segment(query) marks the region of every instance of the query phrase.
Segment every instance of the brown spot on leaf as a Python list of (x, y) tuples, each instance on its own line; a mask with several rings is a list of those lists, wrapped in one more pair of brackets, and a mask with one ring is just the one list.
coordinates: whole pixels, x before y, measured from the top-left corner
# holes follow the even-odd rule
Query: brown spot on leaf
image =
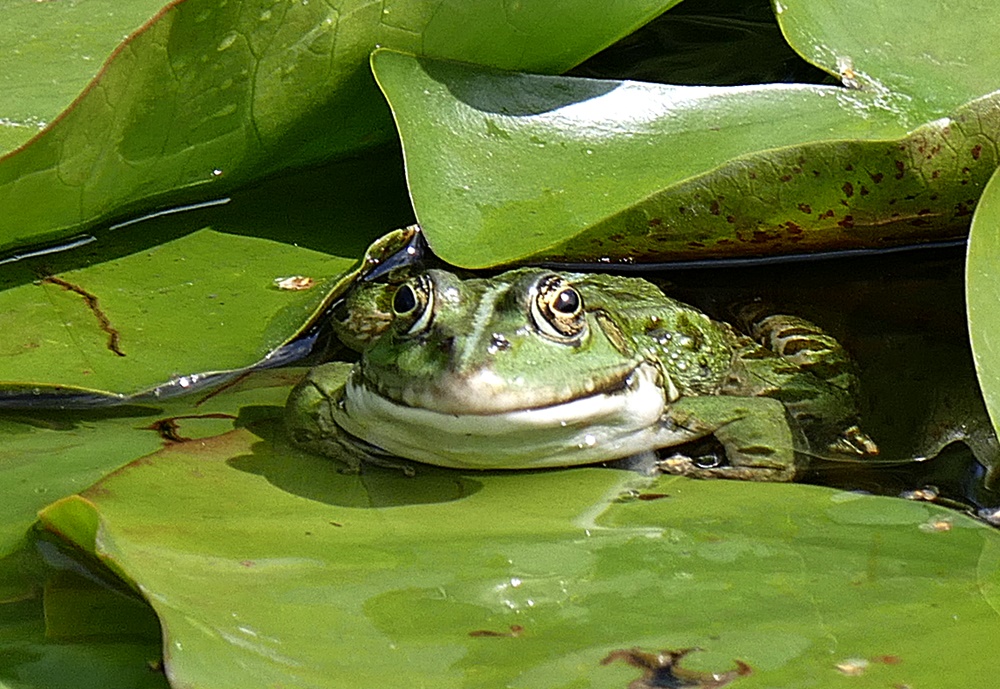
[(971, 148), (970, 152), (974, 160), (979, 160), (982, 150), (982, 146), (978, 144)]
[(904, 162), (900, 160), (896, 160), (895, 165), (897, 172), (895, 176), (896, 179), (902, 179), (905, 173), (905, 166)]
[(811, 206), (809, 204), (802, 203), (798, 204), (798, 209), (802, 212), (806, 214), (811, 214), (812, 212)]
[(778, 179), (782, 182), (787, 182), (791, 180), (793, 175), (787, 174), (784, 175), (783, 175)]
[(692, 241), (687, 243), (690, 248), (699, 249), (703, 248), (706, 246), (704, 243), (696, 241)]
[(851, 229), (854, 227), (854, 223), (853, 216), (847, 215), (840, 221), (836, 224), (844, 229)]
[(803, 233), (803, 228), (799, 225), (791, 221), (789, 221), (784, 224), (788, 232), (795, 235)]
[(863, 185), (860, 188), (860, 195), (865, 196), (869, 194), (870, 192), (868, 188)]
[(725, 672), (702, 672), (680, 668), (680, 660), (692, 652), (701, 649), (689, 648), (674, 650), (662, 650), (656, 653), (645, 652), (638, 648), (614, 650), (601, 661), (601, 665), (607, 665), (617, 660), (623, 661), (629, 665), (643, 671), (643, 676), (633, 681), (628, 685), (628, 689), (684, 688), (699, 689), (721, 689), (739, 678), (753, 673), (751, 667), (740, 660), (735, 660), (736, 668)]
[(845, 165), (844, 169), (847, 171), (853, 171), (854, 169), (852, 164), (849, 163)]
[(917, 214), (920, 216), (923, 216), (928, 215), (932, 213), (931, 209), (927, 208), (926, 208), (919, 210)]
[(720, 205), (718, 200), (713, 200), (710, 204), (709, 209), (710, 213), (714, 215), (720, 215)]
[(501, 632), (490, 630), (476, 630), (470, 631), (468, 635), (471, 637), (502, 637), (515, 638), (521, 635), (524, 629), (521, 625), (510, 625), (509, 631)]
[(181, 435), (179, 421), (187, 419), (224, 419), (235, 420), (237, 417), (231, 414), (218, 412), (202, 414), (180, 415), (157, 420), (148, 426), (142, 428), (142, 430), (151, 430), (156, 432), (165, 441), (171, 444), (189, 442), (193, 439)]
[(845, 195), (849, 198), (853, 196), (854, 192), (853, 184), (849, 181), (844, 183), (842, 189)]
[(736, 222), (736, 218), (732, 215), (727, 215), (726, 219), (728, 223), (733, 224)]
[(832, 209), (829, 209), (823, 213), (819, 216), (819, 219), (826, 219), (834, 217), (835, 213)]
[(648, 220), (648, 226), (652, 227), (656, 227), (661, 226), (663, 222), (662, 218), (658, 217), (655, 217)]
[(884, 177), (883, 173), (879, 172), (878, 173), (870, 174), (869, 175), (872, 181), (876, 184), (881, 183)]
[(956, 206), (954, 216), (959, 217), (966, 216), (971, 214), (971, 211), (967, 205), (963, 203), (959, 202)]
[(77, 294), (83, 298), (85, 304), (98, 322), (98, 327), (108, 335), (107, 349), (119, 357), (126, 356), (120, 345), (120, 335), (100, 306), (98, 297), (82, 287), (55, 276), (50, 275), (42, 278), (40, 282), (56, 285), (67, 291)]
[(902, 658), (898, 656), (894, 655), (881, 655), (870, 658), (871, 662), (876, 663), (888, 665), (897, 665), (902, 663)]
[(941, 170), (937, 169), (932, 171), (931, 177), (932, 179), (936, 179), (940, 178)]
[(680, 214), (684, 214), (686, 213), (688, 209), (686, 207), (682, 206), (678, 208)]
[(914, 219), (908, 222), (909, 225), (915, 227), (922, 227), (931, 224), (929, 220), (923, 218)]

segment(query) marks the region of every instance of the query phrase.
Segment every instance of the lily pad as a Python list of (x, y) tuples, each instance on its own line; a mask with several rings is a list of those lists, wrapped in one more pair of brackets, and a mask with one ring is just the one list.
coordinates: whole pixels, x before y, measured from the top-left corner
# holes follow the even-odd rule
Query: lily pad
[(994, 428), (1000, 428), (1000, 318), (997, 311), (997, 305), (1000, 301), (1000, 286), (997, 279), (997, 268), (1000, 264), (1000, 174), (995, 174), (984, 192), (970, 233), (966, 269), (966, 291), (970, 337), (980, 385), (987, 404)]
[[(188, 0), (169, 3), (154, 19), (126, 39), (73, 104), (29, 143), (0, 160), (0, 249), (63, 238), (89, 225), (141, 208), (216, 195), (270, 174), (356, 153), (392, 139), (391, 118), (367, 70), (368, 53), (378, 44), (511, 68), (559, 71), (573, 65), (651, 18), (678, 0), (648, 0), (601, 8), (580, 1), (554, 9), (547, 2), (448, 4), (428, 0), (303, 2)], [(37, 15), (20, 12), (11, 25), (26, 40)]]
[[(880, 246), (963, 236), (981, 190), (997, 164), (996, 142), (1000, 134), (995, 57), (979, 62), (978, 40), (997, 41), (1000, 11), (992, 5), (939, 13), (938, 3), (925, 1), (878, 9), (860, 0), (822, 4), (824, 12), (800, 9), (810, 3), (778, 3), (779, 18), (794, 48), (841, 78), (846, 87), (778, 84), (743, 87), (691, 87), (517, 74), (379, 51), (373, 57), (373, 69), (393, 109), (403, 143), (414, 208), (436, 252), (448, 261), (471, 268), (535, 259), (632, 262)], [(966, 26), (993, 18), (974, 42), (964, 41)], [(938, 28), (910, 41), (910, 27), (933, 23)], [(934, 69), (914, 67), (929, 55), (941, 60)], [(863, 35), (853, 30), (855, 21), (865, 24)]]
[(164, 0), (133, 0), (129, 2), (114, 0), (90, 0), (86, 3), (21, 1), (4, 3), (4, 20), (0, 25), (0, 44), (6, 48), (0, 52), (0, 72), (3, 88), (0, 92), (0, 154), (7, 153), (28, 140), (55, 118), (99, 71), (102, 63), (127, 34), (138, 28), (161, 8)]
[(859, 686), (981, 684), (994, 674), (988, 655), (967, 652), (986, 645), (996, 624), (1000, 533), (932, 505), (844, 493), (808, 486), (640, 478), (628, 472), (589, 468), (543, 472), (478, 473), (421, 468), (415, 478), (376, 468), (357, 475), (341, 475), (331, 461), (292, 450), (280, 430), (280, 408), (258, 409), (251, 427), (164, 448), (43, 511), (43, 524), (99, 557), (143, 593), (162, 620), (166, 671), (173, 686), (237, 687), (268, 682), (317, 687), (377, 686), (405, 680), (444, 686), (623, 686), (639, 672), (623, 664), (600, 665), (616, 649), (704, 648), (689, 661), (692, 669), (729, 669), (738, 658), (753, 670), (738, 686), (808, 686), (835, 681), (838, 663), (866, 658), (865, 676), (851, 680)]
[[(32, 395), (88, 393), (125, 398), (174, 379), (184, 388), (196, 382), (197, 375), (242, 369), (264, 359), (273, 350), (292, 339), (319, 308), (353, 261), (263, 240), (225, 235), (205, 229), (137, 254), (38, 280), (1, 292), (4, 329), (9, 333), (0, 362), (0, 385), (29, 405)], [(316, 288), (301, 290), (281, 290), (274, 279), (298, 275), (311, 276)]]
[(46, 639), (44, 622), (40, 616), (30, 615), (34, 607), (32, 602), (23, 604), (0, 604), (0, 644), (4, 648), (0, 658), (0, 685), (20, 689), (164, 689), (169, 686), (162, 675), (154, 667), (160, 653), (156, 642), (115, 639), (103, 639), (99, 641), (69, 643)]
[(4, 439), (0, 453), (0, 483), (4, 486), (3, 499), (0, 503), (0, 558), (14, 552), (23, 541), (39, 510), (49, 503), (81, 491), (121, 466), (173, 443), (217, 435), (232, 430), (244, 406), (250, 411), (257, 405), (282, 405), (287, 395), (288, 387), (302, 377), (302, 369), (277, 369), (250, 373), (218, 390), (160, 401), (155, 405), (129, 405), (111, 409), (81, 410), (27, 410), (9, 411), (0, 416), (0, 431)]

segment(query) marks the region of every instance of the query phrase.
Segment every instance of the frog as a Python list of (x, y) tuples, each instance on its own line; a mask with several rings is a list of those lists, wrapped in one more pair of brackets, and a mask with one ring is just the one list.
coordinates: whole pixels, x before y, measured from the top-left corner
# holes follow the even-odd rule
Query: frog
[(368, 462), (414, 470), (405, 460), (452, 469), (513, 470), (618, 463), (673, 475), (763, 481), (793, 481), (813, 457), (862, 461), (878, 455), (877, 444), (860, 428), (857, 373), (850, 357), (838, 341), (804, 318), (778, 314), (753, 319), (740, 329), (673, 298), (644, 278), (521, 267), (490, 277), (465, 277), (443, 269), (414, 270), (394, 283), (358, 285), (339, 306), (332, 323), (342, 341), (360, 353), (344, 381), (338, 361), (314, 367), (291, 392), (286, 407), (286, 423), (294, 443), (305, 450), (341, 459), (352, 472)]

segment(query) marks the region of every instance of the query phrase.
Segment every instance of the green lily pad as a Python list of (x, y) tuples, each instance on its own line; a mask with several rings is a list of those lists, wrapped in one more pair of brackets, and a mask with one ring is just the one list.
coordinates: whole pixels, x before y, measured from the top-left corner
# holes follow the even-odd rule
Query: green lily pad
[(21, 689), (165, 689), (169, 686), (163, 675), (154, 668), (160, 649), (155, 641), (124, 639), (81, 640), (71, 643), (46, 639), (44, 621), (35, 613), (36, 603), (32, 602), (17, 604), (0, 604), (0, 645), (4, 649), (0, 656), (0, 686)]
[(117, 468), (174, 442), (213, 436), (232, 430), (243, 407), (283, 405), (289, 388), (303, 375), (302, 369), (277, 369), (253, 372), (218, 390), (161, 401), (155, 406), (133, 405), (92, 410), (25, 410), (9, 411), (0, 416), (0, 432), (4, 439), (0, 453), (0, 485), (5, 486), (0, 504), (0, 557), (10, 554), (20, 545), (40, 509), (52, 502), (83, 490)]
[(994, 175), (984, 192), (970, 232), (966, 269), (966, 295), (970, 336), (979, 381), (994, 427), (1000, 430), (1000, 315), (997, 310), (997, 305), (1000, 301), (1000, 286), (997, 279), (997, 268), (1000, 264), (1000, 173)]
[[(607, 8), (577, 2), (554, 9), (547, 3), (444, 5), (432, 0), (301, 2), (191, 0), (172, 3), (121, 45), (79, 97), (29, 144), (0, 159), (0, 248), (60, 239), (93, 224), (141, 208), (213, 196), (273, 173), (356, 153), (393, 138), (390, 116), (366, 68), (369, 51), (378, 44), (511, 68), (557, 70), (568, 68), (651, 18), (678, 0), (648, 0)], [(13, 15), (9, 31), (26, 40), (38, 13)], [(121, 31), (109, 21), (108, 31)]]
[[(0, 292), (4, 325), (8, 333), (0, 361), (0, 385), (8, 391), (30, 396), (53, 393), (86, 393), (124, 397), (146, 391), (173, 379), (186, 388), (184, 377), (245, 368), (265, 358), (273, 350), (295, 337), (306, 322), (326, 303), (325, 299), (354, 261), (264, 240), (226, 235), (205, 229), (137, 254), (45, 278)], [(311, 277), (317, 285), (307, 290), (280, 290), (274, 279), (298, 275)]]
[(802, 0), (776, 0), (774, 7), (779, 24), (792, 47), (807, 60), (835, 75), (854, 80), (861, 89), (880, 92), (887, 100), (886, 106), (924, 119), (944, 115), (963, 104), (998, 88), (996, 73), (1000, 66), (1000, 56), (994, 48), (1000, 28), (994, 22), (1000, 9), (988, 0), (976, 0), (957, 6), (944, 6), (934, 0), (914, 0), (903, 5), (867, 3), (857, 0), (842, 2)]
[[(810, 3), (777, 3), (791, 45), (852, 87), (777, 84), (747, 87), (691, 87), (515, 74), (380, 51), (373, 56), (373, 69), (392, 107), (404, 146), (413, 205), (435, 251), (448, 261), (470, 268), (532, 259), (634, 262), (878, 246), (963, 236), (982, 188), (997, 164), (996, 143), (1000, 130), (995, 57), (979, 62), (978, 40), (997, 41), (1000, 10), (992, 5), (938, 14), (938, 3), (924, 1), (877, 9), (857, 0), (813, 12), (799, 8)], [(990, 24), (975, 41), (964, 42), (965, 27), (986, 20)], [(911, 42), (910, 27), (929, 23), (941, 27)], [(941, 57), (936, 68), (907, 70), (929, 55)], [(866, 25), (863, 34), (852, 31), (855, 20)], [(832, 21), (832, 13), (851, 20)]]
[(103, 61), (121, 41), (122, 37), (138, 28), (161, 8), (164, 0), (91, 0), (86, 3), (21, 1), (5, 3), (3, 8), (4, 20), (0, 25), (0, 44), (6, 48), (0, 52), (0, 72), (3, 88), (0, 92), (0, 154), (6, 153), (23, 144), (57, 116), (98, 72)]
[(330, 460), (302, 454), (286, 444), (277, 408), (258, 408), (252, 427), (166, 448), (45, 509), (42, 524), (96, 555), (144, 593), (163, 623), (166, 671), (173, 686), (233, 687), (274, 683), (319, 687), (378, 686), (400, 681), (441, 686), (622, 686), (639, 673), (625, 664), (600, 665), (616, 649), (704, 648), (684, 664), (705, 670), (728, 670), (738, 658), (754, 670), (738, 686), (814, 686), (836, 681), (838, 664), (867, 664), (856, 686), (981, 684), (994, 675), (990, 657), (967, 650), (986, 647), (997, 621), (1000, 534), (962, 515), (929, 505), (800, 486), (641, 478), (627, 472), (589, 468), (543, 472), (478, 473), (422, 468), (414, 479), (384, 469), (344, 476)]

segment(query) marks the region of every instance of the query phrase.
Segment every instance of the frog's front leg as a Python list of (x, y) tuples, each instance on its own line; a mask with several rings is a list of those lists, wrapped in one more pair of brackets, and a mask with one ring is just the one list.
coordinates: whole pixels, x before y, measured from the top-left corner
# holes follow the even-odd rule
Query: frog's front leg
[(334, 417), (334, 406), (339, 404), (344, 391), (343, 376), (345, 364), (336, 362), (315, 367), (290, 393), (285, 409), (286, 427), (293, 442), (306, 451), (331, 457), (346, 464), (344, 473), (359, 473), (364, 463), (400, 470), (407, 476), (413, 476), (415, 472), (413, 466), (399, 460), (379, 448), (349, 434), (338, 425)]
[(784, 405), (776, 399), (761, 397), (740, 397), (706, 396), (681, 398), (671, 405), (666, 414), (665, 422), (690, 431), (698, 437), (712, 436), (724, 447), (725, 457), (675, 455), (659, 461), (658, 466), (665, 473), (701, 478), (721, 478), (758, 481), (791, 481), (796, 473), (795, 454), (792, 435), (787, 419)]

